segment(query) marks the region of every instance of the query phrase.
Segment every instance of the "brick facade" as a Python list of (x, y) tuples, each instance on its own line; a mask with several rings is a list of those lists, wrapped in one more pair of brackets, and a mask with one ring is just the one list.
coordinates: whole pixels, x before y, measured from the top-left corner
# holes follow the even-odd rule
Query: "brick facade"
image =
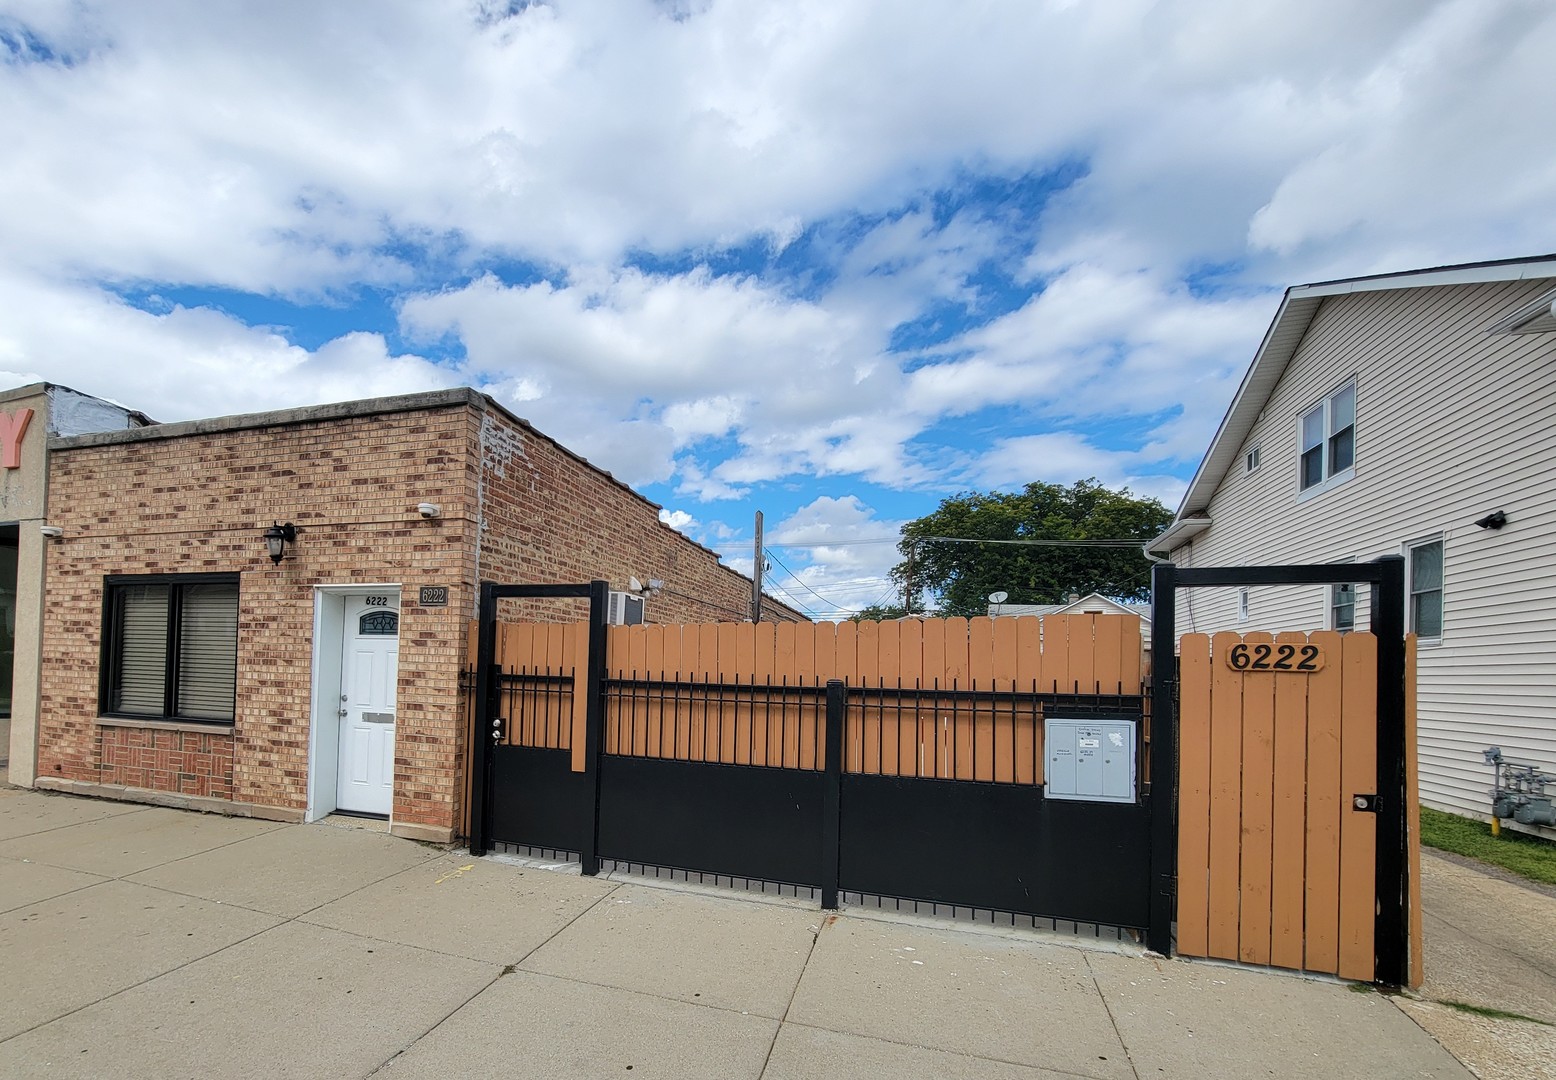
[[(464, 749), (458, 683), (478, 579), (542, 582), (663, 578), (668, 588), (644, 609), (652, 622), (737, 619), (749, 607), (750, 581), (719, 564), (716, 556), (660, 523), (656, 507), (473, 391), (450, 392), (56, 440), (50, 457), (49, 520), (66, 531), (48, 557), (38, 777), (210, 798), (301, 814), (307, 803), (315, 585), (396, 584), (401, 590), (393, 822), (430, 836), (450, 832), (459, 819)], [(239, 572), (236, 718), (229, 728), (99, 722), (99, 672), (106, 575)], [(294, 522), (298, 543), (279, 566), (272, 566), (260, 534), (273, 521)], [(420, 608), (421, 585), (449, 586), (448, 607)], [(525, 610), (525, 618), (579, 617), (576, 610)], [(440, 516), (424, 520), (416, 510), (421, 501), (439, 504)]]

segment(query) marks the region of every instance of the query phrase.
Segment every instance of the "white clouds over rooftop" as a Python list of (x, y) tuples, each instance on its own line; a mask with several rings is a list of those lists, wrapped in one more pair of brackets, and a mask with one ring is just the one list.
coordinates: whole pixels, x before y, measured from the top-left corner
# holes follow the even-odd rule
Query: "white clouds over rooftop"
[(0, 16), (0, 206), (0, 367), (68, 383), (172, 419), (464, 383), (478, 384), (621, 477), (699, 501), (755, 498), (796, 510), (821, 498), (899, 499), (891, 520), (961, 487), (1037, 479), (1044, 462), (1170, 493), (1201, 452), (1286, 283), (1551, 250), (1556, 148), (1539, 123), (1555, 109), (1556, 8), (1545, 0), (1315, 0), (1305, 3), (1006, 0), (954, 7), (859, 0), (574, 0), (521, 4), (452, 0), (264, 4), (16, 0)]

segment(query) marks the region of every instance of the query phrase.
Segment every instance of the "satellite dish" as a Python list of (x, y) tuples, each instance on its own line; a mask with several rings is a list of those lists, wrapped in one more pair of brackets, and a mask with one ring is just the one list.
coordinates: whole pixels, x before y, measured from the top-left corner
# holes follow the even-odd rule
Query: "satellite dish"
[(1008, 599), (1009, 594), (1005, 591), (996, 591), (988, 596), (989, 602), (997, 605), (1002, 604)]

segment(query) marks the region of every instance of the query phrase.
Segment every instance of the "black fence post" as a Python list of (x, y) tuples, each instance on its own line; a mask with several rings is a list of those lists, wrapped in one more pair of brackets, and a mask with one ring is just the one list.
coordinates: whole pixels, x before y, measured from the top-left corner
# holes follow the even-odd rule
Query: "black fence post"
[(585, 850), (580, 852), (581, 873), (586, 876), (598, 875), (600, 867), (598, 845), (600, 829), (601, 775), (600, 769), (605, 719), (604, 700), (604, 684), (607, 671), (606, 656), (609, 583), (601, 580), (592, 580), (589, 585), (590, 612), (589, 616), (584, 760), (587, 786), (591, 789), (589, 826), (586, 833)]
[(846, 686), (841, 680), (830, 680), (826, 686), (824, 789), (822, 820), (821, 908), (835, 911), (839, 906), (841, 781), (843, 770), (844, 727), (846, 710)]
[(1377, 789), (1379, 797), (1376, 856), (1375, 981), (1401, 987), (1409, 981), (1409, 861), (1407, 857), (1409, 800), (1407, 791), (1405, 689), (1405, 560), (1394, 554), (1376, 560), (1381, 566), (1380, 580), (1371, 588), (1371, 624), (1378, 646), (1377, 727)]
[(474, 711), (475, 721), (470, 751), (471, 787), (470, 828), (470, 855), (483, 856), (489, 848), (492, 747), (491, 712), (497, 701), (496, 687), (492, 669), (495, 650), (496, 622), (495, 583), (487, 581), (480, 583), (478, 617), (478, 647), (475, 662), (477, 685)]
[(1178, 764), (1176, 700), (1177, 669), (1175, 611), (1177, 568), (1173, 563), (1158, 563), (1152, 566), (1152, 698), (1150, 768), (1151, 881), (1147, 935), (1147, 947), (1165, 956), (1172, 956), (1172, 926), (1176, 888), (1177, 805), (1176, 792)]

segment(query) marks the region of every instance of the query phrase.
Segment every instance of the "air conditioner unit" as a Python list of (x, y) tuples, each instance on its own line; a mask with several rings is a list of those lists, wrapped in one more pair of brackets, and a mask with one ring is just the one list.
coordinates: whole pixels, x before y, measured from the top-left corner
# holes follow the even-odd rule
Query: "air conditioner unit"
[(625, 592), (611, 591), (608, 598), (607, 623), (611, 625), (635, 625), (644, 623), (644, 597)]

